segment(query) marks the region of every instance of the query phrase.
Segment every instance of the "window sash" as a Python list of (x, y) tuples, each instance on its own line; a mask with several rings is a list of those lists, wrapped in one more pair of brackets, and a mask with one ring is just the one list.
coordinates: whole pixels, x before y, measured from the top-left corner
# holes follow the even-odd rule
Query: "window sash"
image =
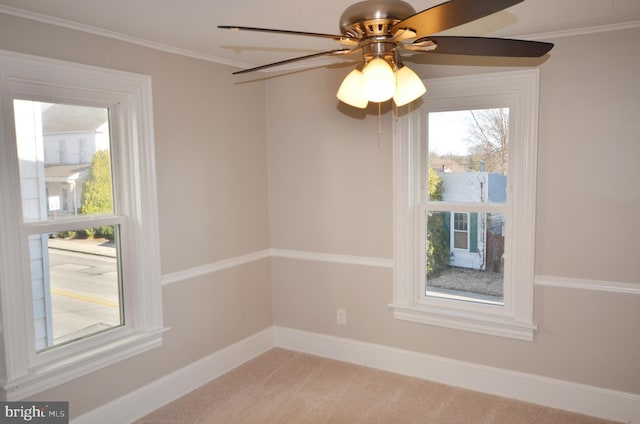
[[(394, 125), (393, 167), (394, 187), (394, 297), (391, 306), (395, 318), (421, 323), (524, 340), (532, 340), (536, 326), (533, 322), (533, 296), (537, 135), (539, 69), (515, 71), (433, 79), (428, 81), (430, 102), (425, 102), (424, 108), (410, 104), (407, 113), (400, 114)], [(510, 147), (509, 180), (510, 193), (505, 204), (433, 202), (423, 201), (428, 185), (425, 178), (428, 154), (425, 141), (426, 125), (424, 114), (429, 111), (447, 111), (496, 107), (509, 107), (511, 145), (518, 148)], [(504, 213), (506, 222), (504, 279), (506, 283), (504, 289), (504, 307), (426, 297), (423, 289), (425, 282), (420, 276), (425, 272), (424, 236), (425, 232), (424, 212), (432, 211), (489, 212)], [(515, 260), (518, 266), (512, 266)]]
[[(23, 258), (30, 258), (28, 236), (34, 235), (59, 232), (94, 227), (118, 225), (120, 233), (117, 252), (120, 271), (119, 275), (120, 297), (123, 304), (120, 312), (127, 319), (120, 326), (60, 345), (53, 345), (46, 349), (37, 350), (34, 321), (35, 319), (32, 301), (25, 310), (30, 312), (30, 325), (25, 334), (28, 338), (27, 347), (28, 357), (32, 367), (43, 366), (50, 362), (57, 361), (86, 350), (91, 347), (98, 346), (133, 334), (136, 322), (136, 312), (133, 301), (137, 291), (132, 280), (133, 276), (130, 270), (132, 264), (126, 260), (133, 253), (129, 247), (130, 238), (126, 204), (131, 204), (123, 199), (124, 188), (123, 184), (125, 177), (120, 177), (121, 173), (117, 171), (123, 169), (123, 165), (130, 161), (119, 146), (120, 132), (124, 130), (122, 123), (124, 112), (119, 104), (93, 100), (89, 102), (66, 97), (60, 93), (58, 97), (53, 98), (32, 93), (26, 96), (18, 94), (7, 97), (7, 101), (13, 104), (13, 100), (23, 100), (94, 107), (107, 109), (109, 113), (109, 125), (117, 130), (110, 132), (110, 145), (112, 185), (113, 213), (98, 215), (78, 215), (59, 220), (24, 221), (22, 210), (22, 203), (19, 201), (21, 238), (22, 242), (21, 249)], [(26, 268), (23, 272), (24, 279), (31, 282), (31, 270)], [(26, 298), (32, 299), (32, 285), (29, 283)], [(20, 193), (22, 189), (19, 173), (16, 190)], [(12, 120), (8, 126), (15, 130), (15, 124)], [(17, 153), (13, 160), (19, 161)]]
[[(10, 52), (0, 51), (0, 149), (0, 192), (6, 201), (0, 202), (0, 311), (4, 352), (0, 374), (7, 400), (18, 400), (159, 346), (162, 341), (162, 311), (157, 204), (153, 138), (153, 127), (150, 77)], [(123, 192), (114, 191), (115, 214), (106, 216), (75, 218), (71, 221), (23, 223), (20, 204), (20, 178), (13, 120), (13, 99), (105, 107), (109, 108), (113, 184)], [(121, 249), (125, 301), (127, 326), (35, 354), (34, 321), (31, 285), (23, 283), (29, 279), (28, 235), (80, 226), (92, 227), (96, 223), (109, 223), (121, 225)]]
[[(71, 215), (55, 220), (42, 215), (36, 219), (28, 219), (23, 212), (21, 221), (22, 239), (24, 243), (23, 257), (31, 258), (30, 236), (40, 236), (66, 231), (105, 226), (118, 226), (117, 254), (119, 303), (120, 325), (102, 331), (98, 331), (62, 344), (53, 344), (54, 330), (53, 304), (52, 299), (53, 293), (50, 286), (54, 280), (50, 277), (34, 278), (33, 273), (34, 269), (47, 268), (43, 273), (50, 276), (52, 271), (49, 265), (48, 250), (43, 250), (39, 265), (35, 268), (29, 267), (24, 274), (31, 287), (33, 302), (39, 301), (33, 292), (36, 288), (44, 301), (35, 306), (32, 302), (34, 323), (31, 334), (26, 335), (31, 339), (28, 345), (29, 357), (33, 361), (45, 352), (58, 349), (65, 345), (77, 343), (84, 344), (87, 338), (104, 338), (104, 334), (122, 326), (131, 326), (128, 320), (123, 322), (124, 318), (136, 315), (130, 305), (132, 285), (125, 276), (128, 265), (123, 264), (123, 251), (127, 252), (127, 244), (120, 242), (128, 237), (126, 224), (127, 218), (122, 212), (120, 196), (123, 191), (119, 185), (124, 182), (114, 170), (120, 168), (120, 162), (127, 161), (126, 157), (116, 154), (121, 150), (117, 144), (119, 131), (109, 131), (109, 145), (111, 188), (112, 212), (93, 215)], [(27, 95), (8, 95), (6, 101), (13, 106), (12, 122), (7, 126), (13, 130), (16, 141), (20, 140), (20, 128), (16, 127), (17, 115), (21, 102), (48, 103), (54, 105), (88, 107), (105, 111), (107, 122), (110, 128), (122, 128), (117, 121), (123, 117), (119, 110), (119, 105), (101, 101), (98, 96), (90, 102), (64, 97), (52, 99), (35, 93)], [(42, 149), (41, 153), (36, 155), (42, 167), (47, 165), (44, 155), (46, 151), (45, 132), (41, 134), (25, 134), (29, 143), (32, 137), (40, 141), (39, 146), (35, 146), (36, 151)], [(83, 143), (73, 139), (57, 139), (58, 152), (65, 152), (70, 142)], [(18, 190), (22, 200), (25, 192), (25, 176), (20, 168)], [(47, 198), (41, 199), (43, 192), (39, 192), (39, 198), (42, 203), (47, 201), (49, 191), (43, 177), (37, 181), (45, 186)], [(14, 159), (19, 162), (24, 159), (20, 156), (21, 146), (16, 146), (17, 155)], [(47, 346), (43, 347), (38, 339), (42, 342), (45, 338), (40, 334), (42, 330), (46, 333)], [(36, 323), (41, 315), (43, 319), (36, 329)], [(24, 202), (18, 202), (21, 211), (25, 206)], [(67, 161), (60, 156), (60, 163), (65, 165)], [(43, 131), (39, 124), (35, 131)]]
[(102, 215), (98, 217), (74, 218), (66, 219), (63, 221), (31, 222), (22, 224), (21, 227), (24, 235), (28, 235), (49, 233), (54, 233), (74, 230), (82, 228), (116, 225), (122, 225), (127, 221), (127, 217), (115, 215)]
[(503, 304), (498, 304), (466, 301), (451, 297), (441, 295), (427, 294), (425, 289), (426, 283), (426, 255), (425, 248), (427, 239), (426, 222), (425, 218), (429, 212), (449, 212), (453, 211), (467, 213), (502, 213), (505, 217), (505, 233), (509, 234), (512, 230), (512, 208), (505, 204), (468, 204), (444, 202), (425, 202), (415, 208), (414, 224), (418, 231), (419, 236), (415, 238), (415, 251), (419, 257), (415, 261), (414, 278), (412, 282), (413, 292), (411, 303), (437, 308), (440, 310), (469, 311), (495, 316), (509, 317), (514, 315), (512, 296), (513, 291), (512, 254), (509, 254), (512, 243), (510, 237), (505, 237), (505, 251), (503, 285)]

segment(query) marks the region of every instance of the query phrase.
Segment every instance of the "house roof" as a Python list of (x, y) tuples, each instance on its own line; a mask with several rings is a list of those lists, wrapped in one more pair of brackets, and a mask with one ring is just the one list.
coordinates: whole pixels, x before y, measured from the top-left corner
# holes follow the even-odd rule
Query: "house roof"
[(78, 165), (59, 165), (45, 166), (45, 180), (50, 181), (62, 181), (66, 182), (72, 180), (86, 180), (89, 173), (90, 164), (80, 164)]
[(429, 161), (431, 167), (437, 172), (464, 172), (468, 170), (464, 164), (460, 162), (460, 158), (443, 156), (429, 158), (431, 159)]
[(108, 113), (106, 109), (71, 105), (53, 104), (49, 105), (45, 104), (42, 113), (42, 122), (44, 135), (52, 133), (87, 131), (95, 131), (108, 120)]

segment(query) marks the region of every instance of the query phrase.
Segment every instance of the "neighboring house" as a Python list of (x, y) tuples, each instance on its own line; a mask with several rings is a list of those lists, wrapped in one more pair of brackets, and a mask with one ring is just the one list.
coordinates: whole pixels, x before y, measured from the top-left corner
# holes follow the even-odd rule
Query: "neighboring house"
[[(444, 225), (450, 241), (450, 266), (462, 267), (483, 270), (498, 271), (502, 269), (502, 257), (504, 250), (504, 217), (500, 214), (494, 214), (452, 211), (444, 216)], [(474, 203), (506, 203), (506, 190), (507, 176), (499, 174), (486, 172), (437, 172), (443, 183), (443, 201)]]
[(43, 137), (44, 171), (48, 216), (74, 214), (79, 213), (84, 185), (88, 176), (93, 156), (97, 150), (109, 149), (108, 118), (105, 109), (56, 104), (52, 105), (42, 103), (42, 131)]
[(50, 166), (45, 163), (45, 177), (47, 204), (47, 212), (48, 216), (59, 215), (71, 215), (78, 214), (81, 206), (82, 193), (90, 168), (90, 163), (74, 165), (58, 165)]
[(447, 173), (454, 172), (463, 172), (468, 171), (468, 164), (461, 163), (460, 157), (448, 156), (436, 156), (434, 157), (430, 157), (429, 160), (430, 166), (437, 172)]

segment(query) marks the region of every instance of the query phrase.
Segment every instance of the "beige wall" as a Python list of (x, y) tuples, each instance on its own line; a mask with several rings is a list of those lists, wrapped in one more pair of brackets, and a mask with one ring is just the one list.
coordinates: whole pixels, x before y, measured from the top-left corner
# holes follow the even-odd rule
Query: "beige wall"
[[(268, 248), (265, 116), (265, 92), (263, 83), (234, 84), (230, 67), (157, 51), (113, 40), (29, 21), (0, 14), (0, 49), (9, 50), (151, 75), (153, 90), (161, 246), (162, 274), (171, 273)], [(272, 325), (272, 312), (269, 259), (165, 286), (163, 290), (165, 325), (171, 328), (162, 347), (35, 396), (43, 400), (69, 400), (72, 417), (81, 414), (153, 381), (194, 361)]]
[(339, 104), (335, 96), (339, 75), (349, 73), (347, 67), (335, 72), (321, 68), (309, 71), (293, 73), (281, 78), (271, 79), (267, 84), (267, 127), (269, 171), (270, 238), (271, 247), (388, 258), (392, 257), (391, 232), (392, 204), (390, 200), (391, 186), (391, 166), (390, 121), (386, 115), (383, 121), (383, 135), (378, 137), (376, 111), (353, 111)]
[(640, 246), (638, 242), (640, 235), (640, 176), (640, 82), (640, 55), (638, 49), (640, 29), (610, 33), (601, 33), (557, 40), (557, 52), (542, 69), (538, 208), (537, 269), (542, 274), (570, 276), (593, 279), (640, 283)]
[[(536, 274), (640, 284), (639, 238), (640, 234), (640, 141), (640, 83), (640, 56), (636, 54), (640, 29), (559, 38), (549, 60), (541, 64), (541, 86), (536, 266)], [(392, 299), (392, 275), (391, 270), (280, 258), (272, 261), (275, 325), (340, 336), (633, 393), (640, 393), (640, 367), (636, 366), (640, 351), (640, 296), (539, 286), (535, 289), (535, 320), (539, 328), (532, 343), (394, 320), (388, 306)], [(267, 81), (267, 108), (271, 245), (278, 248), (392, 258), (391, 112), (383, 113), (383, 136), (377, 137), (376, 109), (370, 109), (365, 115), (348, 116), (334, 97), (339, 83), (350, 68), (334, 67), (295, 73)], [(464, 59), (462, 68), (426, 63), (416, 67), (423, 77), (489, 71), (505, 62), (498, 59), (484, 62)], [(342, 328), (335, 324), (336, 307), (347, 309), (348, 325)]]
[[(237, 84), (228, 67), (0, 14), (0, 48), (152, 75), (153, 83), (163, 275), (270, 247), (383, 258), (392, 257), (391, 170), (391, 112), (383, 108), (382, 135), (377, 135), (377, 111), (354, 112), (338, 103), (333, 94), (349, 68), (341, 65), (298, 72), (256, 83)], [(170, 327), (163, 347), (37, 395), (38, 399), (69, 400), (75, 417), (273, 324), (356, 339), (640, 394), (639, 342), (640, 300), (637, 296), (537, 286), (535, 316), (539, 329), (532, 343), (475, 334), (395, 320), (387, 306), (392, 297), (392, 275), (389, 269), (277, 258), (265, 260), (163, 287), (165, 324)], [(640, 30), (561, 39), (542, 69), (536, 270), (539, 274), (640, 283), (637, 239), (640, 212), (638, 123), (640, 58), (634, 54)], [(425, 64), (417, 67), (423, 76), (463, 73), (470, 69)], [(349, 326), (335, 326), (335, 308), (347, 308)]]

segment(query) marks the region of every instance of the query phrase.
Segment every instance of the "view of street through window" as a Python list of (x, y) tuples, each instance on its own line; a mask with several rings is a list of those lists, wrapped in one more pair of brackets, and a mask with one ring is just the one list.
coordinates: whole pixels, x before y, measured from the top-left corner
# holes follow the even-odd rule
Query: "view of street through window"
[(51, 238), (49, 242), (50, 287), (52, 310), (54, 345), (59, 344), (99, 332), (120, 324), (120, 309), (117, 268), (114, 243), (107, 240), (68, 240)]
[(83, 338), (124, 324), (122, 284), (119, 266), (118, 237), (121, 221), (114, 208), (114, 201), (109, 112), (107, 108), (21, 100), (14, 100), (14, 108), (17, 150), (20, 169), (23, 226), (28, 238), (36, 350), (40, 351), (65, 343)]

